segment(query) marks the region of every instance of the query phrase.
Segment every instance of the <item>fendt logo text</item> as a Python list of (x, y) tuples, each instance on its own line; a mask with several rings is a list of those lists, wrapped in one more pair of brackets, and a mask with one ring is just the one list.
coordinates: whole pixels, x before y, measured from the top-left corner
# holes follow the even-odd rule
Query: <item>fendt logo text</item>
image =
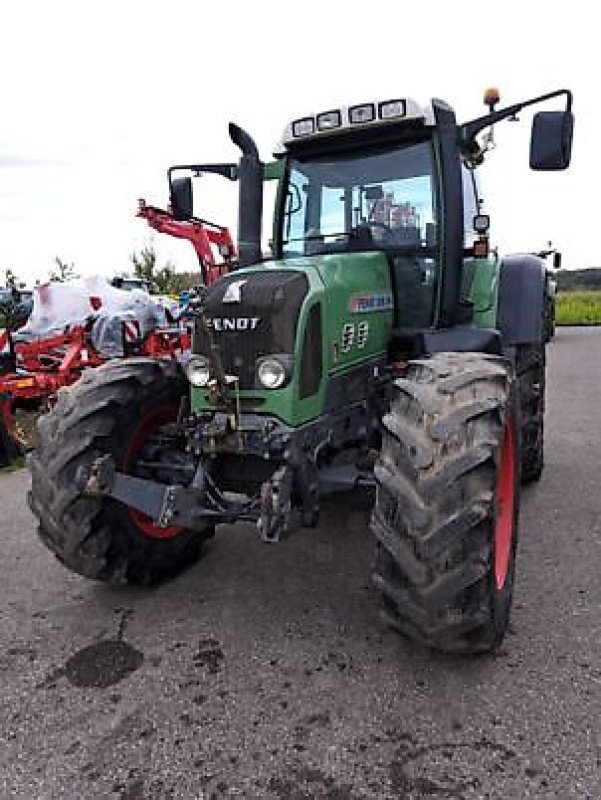
[(236, 318), (206, 318), (207, 327), (218, 332), (227, 331), (251, 331), (256, 329), (260, 321), (258, 317), (240, 317)]

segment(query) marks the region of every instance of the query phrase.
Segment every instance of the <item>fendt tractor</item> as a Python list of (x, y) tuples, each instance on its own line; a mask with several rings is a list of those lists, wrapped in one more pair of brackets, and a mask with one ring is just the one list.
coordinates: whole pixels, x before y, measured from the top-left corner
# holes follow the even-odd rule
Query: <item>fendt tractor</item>
[(543, 340), (546, 344), (554, 338), (556, 329), (556, 311), (557, 283), (556, 276), (562, 265), (562, 253), (552, 246), (552, 242), (548, 242), (548, 247), (535, 254), (546, 261), (548, 257), (552, 256), (551, 267), (547, 261), (545, 288), (545, 295), (543, 319)]
[[(545, 367), (543, 332), (545, 269), (542, 259), (528, 254), (501, 258), (489, 246), (489, 217), (482, 212), (476, 172), (491, 148), (494, 125), (533, 105), (553, 100), (564, 110), (541, 110), (533, 116), (529, 166), (535, 170), (562, 170), (569, 166), (573, 125), (571, 92), (563, 89), (499, 109), (498, 92), (486, 93), (487, 114), (460, 125), (450, 105), (436, 98), (423, 107), (407, 97), (338, 108), (296, 119), (287, 127), (273, 162), (263, 163), (251, 136), (231, 123), (230, 138), (241, 151), (239, 163), (177, 165), (169, 170), (171, 211), (177, 220), (194, 220), (195, 179), (211, 172), (239, 184), (238, 261), (236, 268), (197, 294), (191, 355), (184, 365), (141, 358), (102, 365), (61, 393), (55, 406), (39, 423), (39, 447), (30, 460), (32, 479), (30, 500), (42, 540), (70, 570), (106, 582), (148, 584), (172, 576), (196, 559), (217, 525), (253, 522), (264, 542), (277, 542), (287, 529), (316, 526), (322, 495), (364, 486), (375, 497), (370, 526), (375, 545), (373, 572), (386, 622), (412, 639), (443, 651), (474, 653), (496, 649), (507, 628), (515, 570), (520, 482), (538, 480), (542, 470)], [(270, 258), (261, 251), (263, 188), (267, 180), (278, 180)]]

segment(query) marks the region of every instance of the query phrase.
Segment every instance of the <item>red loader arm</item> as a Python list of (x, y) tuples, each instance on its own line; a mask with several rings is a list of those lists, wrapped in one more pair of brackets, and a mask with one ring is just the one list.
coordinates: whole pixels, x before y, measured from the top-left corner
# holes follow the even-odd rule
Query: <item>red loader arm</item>
[[(232, 268), (237, 258), (237, 253), (229, 229), (204, 220), (196, 219), (188, 221), (175, 220), (171, 212), (147, 205), (144, 199), (140, 199), (137, 216), (146, 219), (149, 226), (161, 233), (179, 238), (186, 239), (192, 243), (198, 257), (204, 284), (209, 286), (216, 282), (221, 276), (228, 273)], [(217, 264), (210, 245), (216, 245), (223, 259), (223, 263)]]

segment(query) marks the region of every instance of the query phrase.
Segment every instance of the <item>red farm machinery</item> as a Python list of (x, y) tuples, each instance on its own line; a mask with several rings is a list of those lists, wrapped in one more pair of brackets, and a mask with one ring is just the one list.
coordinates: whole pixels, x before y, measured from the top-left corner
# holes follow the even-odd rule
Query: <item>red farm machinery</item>
[[(6, 328), (0, 332), (0, 466), (7, 466), (33, 446), (35, 439), (35, 419), (54, 404), (58, 390), (76, 382), (86, 369), (98, 367), (111, 358), (95, 345), (92, 333), (95, 316), (102, 307), (101, 298), (90, 296), (90, 319), (66, 325), (63, 330), (46, 335), (22, 337), (12, 324), (8, 313)], [(150, 227), (159, 232), (190, 241), (198, 257), (200, 268), (199, 284), (211, 285), (234, 266), (237, 253), (228, 229), (201, 219), (178, 220), (171, 212), (151, 206), (140, 199), (137, 216), (145, 219)], [(145, 333), (135, 319), (121, 322), (122, 341), (118, 358), (144, 356), (159, 359), (176, 359), (190, 348), (190, 334), (184, 324), (155, 328)]]

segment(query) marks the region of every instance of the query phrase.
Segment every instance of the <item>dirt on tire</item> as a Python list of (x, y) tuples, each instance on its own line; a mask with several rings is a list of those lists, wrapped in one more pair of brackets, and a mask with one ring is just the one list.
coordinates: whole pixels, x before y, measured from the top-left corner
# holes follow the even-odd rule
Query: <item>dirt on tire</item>
[[(514, 576), (519, 496), (519, 420), (513, 368), (504, 358), (472, 353), (445, 353), (410, 363), (405, 376), (395, 382), (395, 396), (383, 422), (383, 446), (376, 468), (377, 493), (371, 524), (376, 541), (374, 581), (382, 594), (384, 618), (389, 624), (415, 641), (445, 652), (473, 653), (494, 650), (502, 640), (508, 622)], [(500, 586), (495, 576), (499, 568), (498, 522), (500, 511), (499, 475), (508, 429), (513, 441), (509, 465), (513, 501), (504, 579)]]
[(118, 466), (122, 464), (133, 434), (145, 417), (161, 409), (175, 418), (182, 397), (186, 391), (186, 383), (176, 363), (140, 358), (108, 363), (86, 373), (76, 384), (60, 392), (56, 406), (39, 421), (39, 443), (28, 461), (33, 483), (28, 498), (30, 507), (39, 522), (38, 529), (41, 540), (68, 569), (85, 576), (112, 583), (153, 584), (176, 574), (199, 558), (205, 534), (183, 529), (175, 535), (163, 538), (146, 535), (126, 506), (110, 498), (86, 496), (83, 491), (90, 466), (100, 456), (110, 453)]
[(539, 480), (542, 474), (544, 463), (544, 423), (545, 401), (545, 374), (546, 370), (545, 347), (542, 343), (538, 345), (518, 345), (516, 353), (516, 364), (519, 392), (521, 435), (521, 483), (529, 483)]

